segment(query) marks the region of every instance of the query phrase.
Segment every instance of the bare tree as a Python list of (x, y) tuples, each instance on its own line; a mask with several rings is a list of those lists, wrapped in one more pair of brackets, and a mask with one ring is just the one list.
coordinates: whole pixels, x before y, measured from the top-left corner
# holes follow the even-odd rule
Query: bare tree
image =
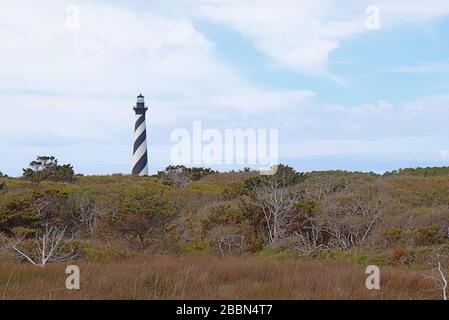
[(210, 231), (207, 237), (212, 243), (215, 247), (219, 249), (220, 253), (223, 257), (227, 255), (232, 256), (233, 252), (240, 254), (244, 252), (244, 243), (245, 245), (244, 236), (239, 231), (236, 227), (228, 226), (217, 226)]
[(331, 236), (330, 245), (344, 250), (348, 250), (357, 246), (358, 245), (363, 243), (372, 232), (381, 220), (381, 214), (376, 214), (375, 216), (363, 217), (365, 216), (339, 217), (330, 217), (327, 221), (326, 230), (329, 234)]
[(75, 207), (72, 212), (72, 219), (75, 229), (84, 231), (89, 237), (92, 237), (97, 229), (99, 212), (100, 211), (98, 207), (93, 200), (85, 197), (81, 197), (73, 200), (75, 201), (74, 205)]
[(289, 177), (281, 172), (280, 174), (265, 177), (262, 182), (254, 187), (252, 196), (250, 198), (251, 203), (262, 211), (268, 233), (268, 245), (276, 245), (279, 240), (284, 236), (286, 231), (293, 220), (292, 217), (298, 201), (301, 197), (299, 193), (288, 187), (288, 181)]
[(294, 248), (297, 253), (301, 256), (308, 256), (320, 250), (329, 250), (329, 247), (326, 242), (325, 235), (328, 234), (328, 227), (326, 222), (321, 220), (309, 217), (306, 226), (295, 232), (296, 239)]
[(23, 235), (18, 237), (15, 242), (11, 243), (10, 246), (18, 257), (27, 261), (35, 266), (44, 267), (51, 262), (62, 262), (72, 260), (79, 254), (73, 247), (67, 245), (64, 239), (66, 228), (63, 228), (49, 225), (48, 223), (43, 226), (43, 228), (35, 233), (35, 237), (33, 241), (29, 242), (26, 241)]
[(439, 253), (435, 253), (430, 255), (430, 260), (429, 264), (433, 267), (432, 274), (424, 278), (429, 279), (436, 283), (438, 290), (441, 290), (442, 298), (444, 300), (448, 300), (447, 293), (448, 284), (447, 277), (447, 273), (443, 263), (447, 261), (448, 257), (443, 255)]
[(170, 166), (164, 171), (162, 171), (158, 173), (158, 174), (162, 181), (166, 182), (172, 186), (176, 189), (180, 189), (184, 188), (192, 181), (192, 177), (189, 173), (187, 168), (183, 166)]
[(305, 197), (309, 198), (315, 202), (323, 203), (327, 201), (330, 196), (334, 193), (340, 190), (344, 189), (345, 185), (344, 186), (345, 179), (341, 177), (338, 177), (330, 175), (319, 175), (317, 176), (313, 176), (308, 178), (303, 182), (301, 186), (305, 192)]

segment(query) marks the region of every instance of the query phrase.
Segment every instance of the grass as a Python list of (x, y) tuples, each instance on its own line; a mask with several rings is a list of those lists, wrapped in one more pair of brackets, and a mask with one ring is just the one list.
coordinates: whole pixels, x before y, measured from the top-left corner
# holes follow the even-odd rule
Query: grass
[(381, 269), (381, 290), (368, 291), (365, 287), (366, 274), (363, 267), (346, 263), (286, 259), (281, 261), (270, 258), (221, 258), (210, 256), (192, 256), (182, 257), (162, 255), (144, 256), (102, 262), (77, 262), (81, 272), (81, 290), (71, 291), (65, 289), (65, 265), (55, 264), (42, 269), (25, 264), (18, 264), (8, 260), (0, 260), (0, 294), (3, 299), (128, 299), (257, 299), (272, 299), (277, 300), (296, 299), (439, 299), (439, 292), (431, 290), (431, 284), (424, 281), (422, 272), (399, 267), (386, 267)]

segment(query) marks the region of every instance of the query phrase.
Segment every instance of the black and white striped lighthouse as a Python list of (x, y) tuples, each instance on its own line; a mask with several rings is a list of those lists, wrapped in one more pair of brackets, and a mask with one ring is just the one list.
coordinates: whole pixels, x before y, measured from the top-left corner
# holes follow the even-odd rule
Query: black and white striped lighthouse
[(135, 128), (134, 137), (134, 147), (132, 165), (132, 174), (142, 176), (148, 176), (148, 155), (147, 150), (146, 127), (146, 112), (148, 109), (145, 105), (144, 97), (141, 93), (137, 98), (137, 104), (134, 108), (136, 116)]

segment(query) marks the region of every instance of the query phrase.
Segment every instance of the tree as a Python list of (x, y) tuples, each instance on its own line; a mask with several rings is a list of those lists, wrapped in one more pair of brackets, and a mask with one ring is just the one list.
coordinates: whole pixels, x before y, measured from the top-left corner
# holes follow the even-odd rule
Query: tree
[(240, 195), (247, 195), (254, 191), (257, 187), (261, 185), (265, 185), (271, 181), (278, 181), (282, 180), (282, 186), (287, 187), (292, 186), (304, 180), (304, 174), (296, 172), (294, 169), (288, 166), (280, 164), (276, 167), (276, 171), (271, 175), (261, 175), (247, 179), (240, 185), (238, 189)]
[(73, 222), (74, 231), (81, 231), (89, 237), (93, 237), (98, 226), (99, 208), (94, 200), (90, 198), (76, 194), (70, 197), (71, 210), (71, 218)]
[(431, 275), (425, 277), (435, 282), (437, 289), (441, 291), (442, 299), (445, 300), (449, 300), (447, 295), (448, 291), (448, 277), (446, 268), (448, 264), (448, 256), (443, 255), (439, 252), (430, 254), (429, 259), (429, 265), (433, 268), (431, 274)]
[(0, 190), (4, 189), (6, 184), (5, 181), (6, 178), (8, 178), (8, 176), (4, 174), (0, 171)]
[(111, 217), (111, 225), (115, 230), (124, 236), (129, 236), (139, 241), (142, 251), (145, 251), (148, 238), (160, 235), (165, 229), (168, 223), (173, 219), (178, 211), (166, 201), (162, 192), (155, 190), (146, 190), (144, 191), (137, 191), (126, 194), (119, 205), (118, 213), (116, 217)]
[(232, 256), (234, 251), (239, 254), (244, 253), (245, 245), (245, 240), (243, 235), (238, 227), (232, 226), (223, 226), (219, 225), (210, 230), (207, 236), (207, 238), (219, 251), (222, 257), (228, 255)]
[(55, 226), (47, 223), (34, 233), (34, 240), (26, 240), (26, 234), (18, 235), (16, 241), (11, 243), (10, 245), (16, 255), (20, 258), (30, 263), (35, 266), (44, 267), (51, 262), (63, 262), (72, 260), (78, 256), (78, 253), (74, 246), (64, 240), (66, 228)]
[(175, 166), (169, 166), (163, 171), (158, 171), (158, 176), (161, 181), (177, 189), (184, 188), (192, 181), (197, 181), (206, 176), (212, 174), (216, 172), (209, 168), (205, 168), (199, 167), (188, 168), (182, 165)]
[(32, 232), (36, 226), (39, 219), (35, 209), (33, 207), (32, 200), (27, 198), (23, 198), (11, 197), (0, 203), (0, 233), (4, 233), (5, 235), (10, 236), (14, 235), (14, 229), (19, 227), (26, 228)]
[(278, 170), (275, 175), (262, 176), (252, 180), (247, 186), (248, 192), (247, 201), (257, 208), (262, 212), (264, 223), (268, 235), (267, 245), (276, 245), (286, 234), (290, 227), (295, 221), (296, 205), (303, 195), (289, 187), (297, 183), (301, 175), (296, 173), (293, 169), (287, 166), (279, 166)]
[(158, 172), (158, 176), (162, 182), (171, 186), (177, 189), (185, 188), (192, 180), (192, 178), (188, 170), (185, 166), (169, 166), (163, 171)]
[(23, 169), (23, 176), (29, 179), (34, 182), (38, 183), (45, 180), (59, 182), (72, 182), (74, 177), (74, 171), (72, 165), (69, 164), (65, 165), (58, 165), (58, 161), (55, 157), (51, 156), (39, 156), (36, 160), (31, 162), (28, 168)]

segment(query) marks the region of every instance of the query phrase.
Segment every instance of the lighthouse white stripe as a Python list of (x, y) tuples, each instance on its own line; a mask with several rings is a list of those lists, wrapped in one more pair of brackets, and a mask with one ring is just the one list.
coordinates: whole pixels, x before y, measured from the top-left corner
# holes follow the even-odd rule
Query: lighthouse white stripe
[(144, 155), (147, 150), (147, 144), (146, 139), (139, 147), (136, 151), (133, 156), (133, 168), (137, 163)]
[(144, 122), (137, 128), (139, 129), (135, 130), (134, 137), (134, 142), (142, 133), (142, 132), (146, 130), (146, 123)]
[(138, 174), (141, 176), (147, 176), (148, 174), (148, 163), (143, 170)]

